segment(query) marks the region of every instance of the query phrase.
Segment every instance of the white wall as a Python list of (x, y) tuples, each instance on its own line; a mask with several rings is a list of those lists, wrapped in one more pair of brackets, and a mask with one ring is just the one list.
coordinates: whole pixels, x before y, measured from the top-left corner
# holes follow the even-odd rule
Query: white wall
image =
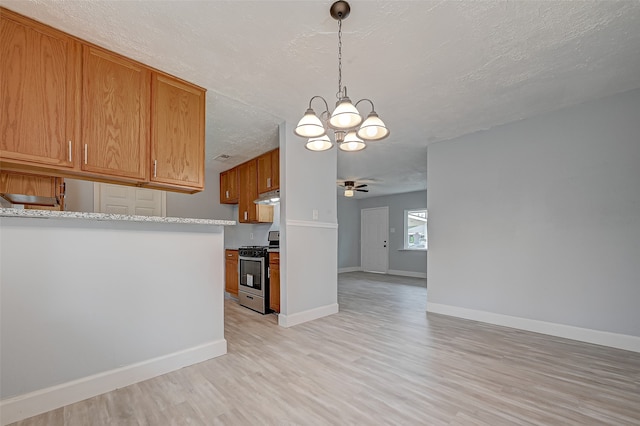
[[(283, 123), (280, 127), (280, 178), (282, 199), (280, 207), (281, 221), (281, 312), (279, 316), (279, 323), (284, 326), (290, 326), (337, 312), (337, 223), (335, 182), (337, 171), (336, 149), (320, 153), (308, 151), (304, 147), (304, 140), (294, 135), (292, 126), (288, 123)], [(317, 220), (313, 216), (313, 210), (317, 211)]]
[[(429, 310), (459, 314), (484, 312), (631, 336), (640, 336), (640, 135), (640, 89), (626, 93), (429, 146), (428, 161), (429, 250), (428, 254)], [(640, 340), (632, 340), (639, 350)]]
[(64, 405), (225, 353), (223, 305), (223, 227), (214, 226), (92, 221), (68, 219), (5, 218), (0, 225), (0, 272), (2, 297), (0, 301), (0, 372), (3, 424), (22, 413), (32, 415)]

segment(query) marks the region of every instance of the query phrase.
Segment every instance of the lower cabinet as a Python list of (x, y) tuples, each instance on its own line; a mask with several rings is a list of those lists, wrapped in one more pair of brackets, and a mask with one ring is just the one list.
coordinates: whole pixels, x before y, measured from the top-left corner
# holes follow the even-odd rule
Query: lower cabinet
[(238, 295), (238, 250), (225, 250), (225, 291), (237, 297)]
[(269, 255), (270, 291), (270, 309), (275, 312), (280, 313), (280, 278), (279, 257), (279, 252), (270, 252)]

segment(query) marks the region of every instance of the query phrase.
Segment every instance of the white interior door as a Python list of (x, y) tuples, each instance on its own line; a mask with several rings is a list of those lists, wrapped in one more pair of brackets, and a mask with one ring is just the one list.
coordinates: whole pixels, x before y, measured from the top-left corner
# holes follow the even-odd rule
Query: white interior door
[(378, 207), (380, 208), (361, 209), (361, 267), (363, 271), (371, 272), (384, 273), (388, 272), (388, 207)]
[(166, 216), (166, 193), (163, 191), (118, 185), (99, 183), (94, 183), (94, 211), (103, 213), (133, 215), (152, 216)]

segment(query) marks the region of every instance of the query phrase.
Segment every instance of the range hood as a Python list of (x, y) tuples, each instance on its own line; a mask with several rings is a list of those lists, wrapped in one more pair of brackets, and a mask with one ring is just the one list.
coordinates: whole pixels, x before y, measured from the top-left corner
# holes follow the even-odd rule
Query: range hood
[(254, 202), (255, 204), (270, 205), (274, 205), (279, 203), (280, 199), (280, 190), (279, 189), (271, 191), (261, 194)]
[(2, 197), (12, 204), (30, 205), (39, 206), (43, 206), (56, 207), (60, 205), (59, 201), (57, 197), (51, 197), (34, 195), (16, 194), (0, 193)]
[(13, 205), (38, 206), (57, 208), (64, 203), (63, 199), (65, 192), (66, 186), (63, 179), (54, 176), (38, 175), (24, 172), (4, 171), (0, 171), (0, 197)]

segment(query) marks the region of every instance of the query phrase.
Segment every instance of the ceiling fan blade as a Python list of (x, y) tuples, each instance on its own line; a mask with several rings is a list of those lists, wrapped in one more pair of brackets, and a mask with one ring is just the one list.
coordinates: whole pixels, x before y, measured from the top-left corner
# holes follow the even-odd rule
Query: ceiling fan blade
[(360, 188), (367, 187), (369, 185), (365, 184), (361, 184), (354, 187), (357, 188), (355, 189)]
[(363, 192), (369, 192), (369, 190), (363, 189), (355, 189), (356, 191)]

